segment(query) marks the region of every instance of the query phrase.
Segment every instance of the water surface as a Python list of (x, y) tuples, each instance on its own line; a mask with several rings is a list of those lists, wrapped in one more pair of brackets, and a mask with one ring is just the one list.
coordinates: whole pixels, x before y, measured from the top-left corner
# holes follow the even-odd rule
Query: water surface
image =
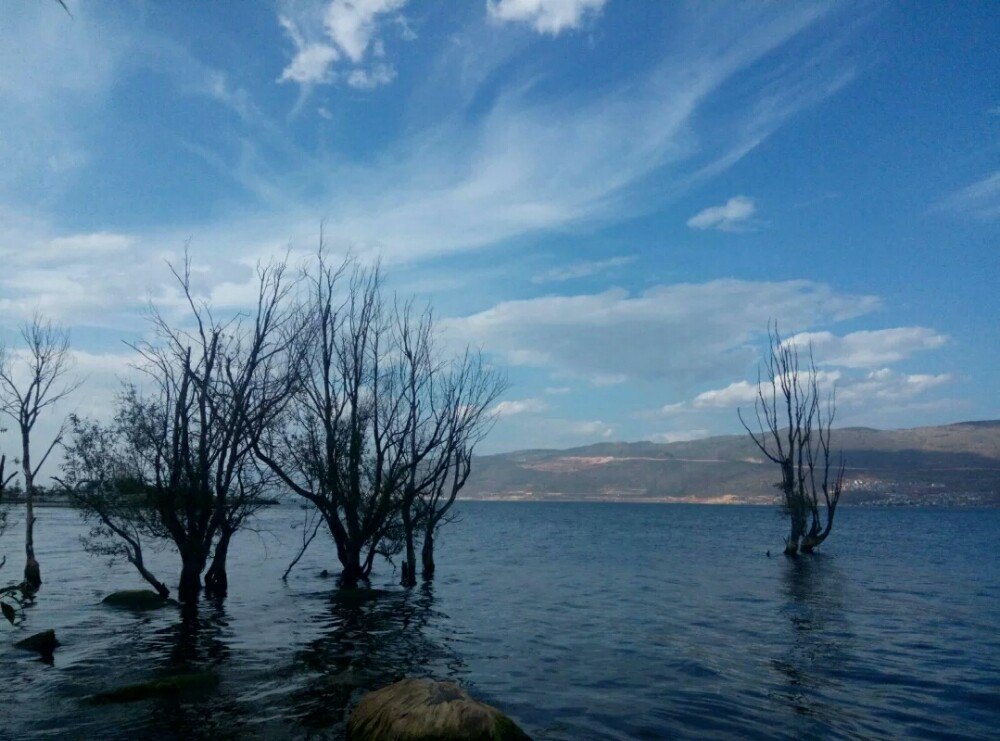
[[(439, 578), (431, 585), (402, 591), (390, 564), (381, 564), (372, 584), (380, 591), (357, 598), (343, 595), (319, 572), (336, 567), (328, 540), (318, 538), (286, 584), (279, 579), (299, 541), (300, 509), (283, 505), (264, 514), (260, 532), (241, 534), (230, 557), (231, 596), (222, 604), (204, 603), (195, 617), (171, 608), (138, 615), (100, 605), (108, 590), (143, 586), (130, 567), (83, 554), (77, 539), (85, 531), (71, 510), (43, 508), (38, 519), (38, 552), (46, 584), (17, 636), (53, 627), (63, 644), (51, 666), (10, 647), (12, 630), (0, 627), (0, 737), (340, 738), (348, 710), (366, 690), (407, 675), (449, 676), (514, 717), (533, 737), (553, 739), (703, 737), (810, 738), (992, 736), (1000, 722), (1000, 562), (995, 552), (1000, 510), (963, 509), (841, 508), (836, 531), (821, 553), (791, 561), (779, 555), (784, 524), (771, 508), (604, 504), (468, 503), (439, 539)], [(86, 698), (118, 686), (203, 667), (219, 673), (219, 687), (199, 695), (96, 708)], [(152, 554), (159, 576), (177, 581), (173, 555)], [(19, 562), (17, 528), (2, 543), (12, 562)]]

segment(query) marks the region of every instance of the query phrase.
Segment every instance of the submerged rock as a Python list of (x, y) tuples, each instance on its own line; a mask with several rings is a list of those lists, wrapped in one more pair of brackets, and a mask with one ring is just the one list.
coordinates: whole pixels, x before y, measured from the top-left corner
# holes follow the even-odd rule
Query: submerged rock
[(428, 679), (409, 678), (367, 694), (351, 714), (347, 730), (347, 738), (351, 741), (449, 741), (453, 740), (486, 741), (518, 741), (529, 738), (512, 720), (497, 709), (473, 699), (455, 683)]
[(15, 647), (24, 650), (36, 652), (44, 657), (51, 658), (54, 651), (60, 644), (55, 635), (55, 631), (50, 629), (31, 636), (15, 643)]
[(197, 672), (166, 677), (143, 683), (128, 685), (111, 691), (95, 694), (90, 700), (97, 704), (130, 703), (155, 698), (176, 696), (185, 693), (197, 693), (213, 689), (220, 683), (217, 675), (211, 672)]
[(135, 610), (145, 610), (156, 609), (171, 604), (177, 604), (174, 600), (164, 598), (154, 591), (142, 589), (144, 590), (125, 590), (114, 592), (103, 599), (102, 603), (111, 606)]

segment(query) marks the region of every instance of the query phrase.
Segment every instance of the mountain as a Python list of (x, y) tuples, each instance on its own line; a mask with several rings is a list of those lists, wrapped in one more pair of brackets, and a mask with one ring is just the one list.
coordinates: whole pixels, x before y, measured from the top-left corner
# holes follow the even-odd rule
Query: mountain
[[(775, 500), (774, 483), (781, 477), (775, 466), (763, 457), (745, 434), (663, 444), (648, 442), (598, 444), (564, 450), (529, 450), (478, 457), (462, 497), (469, 499), (493, 499), (743, 503), (769, 503)], [(1000, 419), (898, 430), (847, 428), (834, 430), (833, 447), (843, 453), (847, 465), (843, 504), (945, 504), (1000, 505)]]

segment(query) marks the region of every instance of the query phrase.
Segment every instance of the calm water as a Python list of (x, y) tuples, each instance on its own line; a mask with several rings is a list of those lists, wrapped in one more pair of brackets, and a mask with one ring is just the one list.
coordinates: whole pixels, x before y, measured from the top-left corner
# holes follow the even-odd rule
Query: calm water
[[(505, 710), (537, 738), (784, 737), (994, 737), (1000, 722), (1000, 560), (996, 555), (1000, 510), (842, 509), (838, 528), (821, 555), (792, 561), (778, 556), (784, 524), (766, 508), (595, 504), (467, 503), (439, 541), (439, 578), (433, 586), (404, 593), (387, 564), (380, 569), (373, 584), (386, 592), (366, 600), (344, 599), (319, 571), (334, 567), (332, 551), (319, 537), (286, 585), (279, 579), (299, 539), (297, 508), (278, 508), (265, 515), (262, 533), (244, 533), (231, 556), (231, 595), (222, 606), (203, 605), (197, 618), (184, 620), (175, 608), (143, 614), (116, 611), (98, 604), (108, 590), (142, 586), (130, 568), (82, 554), (77, 539), (83, 530), (72, 511), (46, 508), (39, 517), (39, 556), (46, 584), (20, 635), (53, 627), (63, 643), (52, 667), (10, 647), (9, 628), (0, 645), (0, 737), (341, 737), (347, 709), (368, 689), (409, 674), (456, 678), (477, 696)], [(222, 682), (206, 696), (96, 708), (85, 701), (92, 693), (192, 668), (217, 670)], [(177, 574), (170, 554), (159, 554), (160, 575)], [(16, 533), (8, 532), (3, 547), (18, 564)]]

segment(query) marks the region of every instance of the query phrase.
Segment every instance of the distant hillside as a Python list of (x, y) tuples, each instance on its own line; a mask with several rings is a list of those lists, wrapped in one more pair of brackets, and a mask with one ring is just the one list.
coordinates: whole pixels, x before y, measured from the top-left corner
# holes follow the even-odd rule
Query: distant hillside
[[(565, 450), (532, 450), (478, 457), (463, 496), (472, 499), (584, 500), (746, 503), (772, 503), (779, 474), (744, 434), (673, 443), (603, 443)], [(847, 428), (834, 431), (834, 447), (845, 454), (848, 481), (843, 500), (845, 504), (882, 503), (911, 504), (977, 504), (1000, 505), (1000, 420), (898, 430)]]

